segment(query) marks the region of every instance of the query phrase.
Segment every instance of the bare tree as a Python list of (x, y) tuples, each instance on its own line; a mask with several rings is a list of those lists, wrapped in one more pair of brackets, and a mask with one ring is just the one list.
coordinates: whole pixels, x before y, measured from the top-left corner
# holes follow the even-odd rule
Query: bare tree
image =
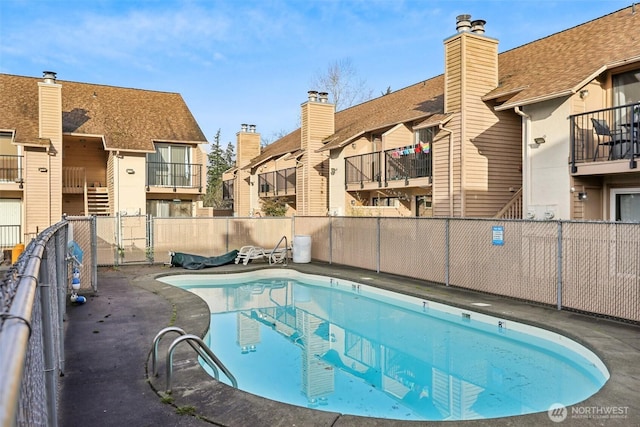
[(350, 107), (359, 103), (367, 101), (373, 97), (373, 91), (367, 87), (366, 81), (360, 78), (350, 58), (345, 59), (337, 60), (330, 64), (325, 72), (316, 74), (318, 75), (311, 81), (311, 88), (328, 92), (330, 96), (330, 100), (335, 104), (337, 111)]

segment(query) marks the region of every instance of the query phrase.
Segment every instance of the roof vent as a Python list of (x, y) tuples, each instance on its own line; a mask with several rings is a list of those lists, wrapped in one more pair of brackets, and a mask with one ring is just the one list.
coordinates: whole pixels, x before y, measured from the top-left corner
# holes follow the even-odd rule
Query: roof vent
[(328, 92), (319, 92), (318, 94), (319, 98), (319, 102), (324, 103), (328, 103)]
[(471, 32), (475, 33), (476, 34), (484, 34), (485, 30), (484, 25), (485, 27), (486, 21), (484, 20), (473, 20), (471, 23)]
[(318, 96), (318, 92), (316, 91), (308, 91), (308, 100), (311, 102), (317, 102)]
[(470, 31), (471, 27), (471, 15), (458, 15), (456, 18), (456, 28), (457, 32), (465, 32)]
[(50, 71), (44, 71), (43, 74), (44, 82), (47, 83), (55, 83), (56, 79), (56, 72)]

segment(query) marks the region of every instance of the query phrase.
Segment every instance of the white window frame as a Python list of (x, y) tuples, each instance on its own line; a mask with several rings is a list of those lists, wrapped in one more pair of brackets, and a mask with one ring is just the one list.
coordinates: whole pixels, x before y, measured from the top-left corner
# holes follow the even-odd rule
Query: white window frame
[(636, 193), (640, 195), (640, 187), (629, 187), (625, 188), (612, 188), (610, 191), (610, 201), (609, 205), (610, 217), (610, 221), (616, 221), (617, 212), (616, 209), (616, 196), (623, 194), (636, 194)]

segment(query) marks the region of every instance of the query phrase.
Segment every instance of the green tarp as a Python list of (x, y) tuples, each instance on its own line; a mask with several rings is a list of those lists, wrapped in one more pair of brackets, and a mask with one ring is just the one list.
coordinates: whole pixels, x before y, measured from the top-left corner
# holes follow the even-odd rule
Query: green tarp
[(224, 265), (234, 262), (235, 259), (238, 253), (238, 250), (234, 250), (219, 256), (209, 257), (177, 252), (172, 252), (170, 262), (172, 267), (182, 267), (191, 270), (196, 270)]

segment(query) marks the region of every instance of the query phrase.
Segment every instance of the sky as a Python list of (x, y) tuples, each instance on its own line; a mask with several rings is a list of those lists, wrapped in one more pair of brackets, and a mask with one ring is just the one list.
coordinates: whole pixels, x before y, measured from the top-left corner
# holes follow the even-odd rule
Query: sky
[(390, 88), (394, 91), (444, 73), (444, 40), (455, 33), (456, 15), (467, 14), (486, 21), (485, 35), (498, 39), (500, 53), (630, 6), (633, 0), (214, 0), (0, 0), (0, 73), (41, 78), (44, 70), (56, 72), (59, 80), (180, 93), (210, 143), (220, 129), (220, 144), (234, 143), (242, 123), (255, 124), (263, 140), (269, 142), (300, 127), (300, 105), (307, 100), (307, 90), (328, 90), (311, 86), (318, 76), (326, 74), (330, 65), (340, 61), (348, 61), (357, 77), (375, 98)]

